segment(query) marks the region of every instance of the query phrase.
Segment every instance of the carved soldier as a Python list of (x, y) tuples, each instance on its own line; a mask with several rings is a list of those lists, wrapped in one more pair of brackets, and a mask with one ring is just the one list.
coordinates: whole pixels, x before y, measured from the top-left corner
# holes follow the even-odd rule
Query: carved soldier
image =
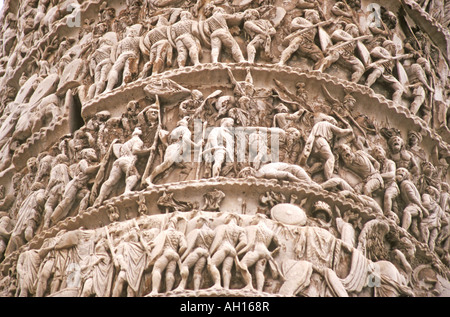
[(108, 92), (114, 88), (119, 81), (120, 74), (122, 74), (123, 84), (131, 83), (133, 76), (137, 74), (139, 61), (140, 57), (139, 38), (140, 25), (135, 25), (131, 27), (128, 27), (124, 38), (113, 47), (113, 51), (111, 55), (114, 63), (108, 77), (108, 82), (106, 90)]
[(80, 214), (87, 209), (89, 201), (90, 192), (88, 188), (88, 182), (92, 176), (98, 169), (100, 165), (93, 166), (93, 163), (97, 161), (97, 157), (94, 149), (91, 148), (87, 149), (82, 149), (81, 154), (82, 160), (77, 164), (74, 177), (65, 187), (63, 195), (63, 198), (55, 208), (51, 216), (52, 223), (54, 223), (66, 217), (75, 202), (76, 198), (80, 199), (78, 214)]
[(194, 31), (197, 27), (197, 22), (193, 18), (190, 12), (186, 11), (182, 11), (180, 14), (180, 21), (174, 24), (170, 28), (171, 36), (176, 46), (178, 54), (177, 59), (178, 67), (185, 67), (189, 56), (190, 60), (195, 66), (200, 64), (199, 58), (201, 57), (201, 47), (199, 39), (193, 34)]
[[(237, 265), (238, 261), (237, 254), (247, 243), (247, 238), (244, 229), (238, 225), (238, 223), (240, 216), (233, 213), (228, 213), (225, 219), (225, 223), (218, 226), (215, 230), (215, 236), (210, 248), (211, 260), (208, 266), (214, 284), (212, 288), (220, 288), (221, 286), (225, 289), (229, 289), (231, 280), (231, 271), (234, 261)], [(222, 278), (218, 268), (222, 264)], [(221, 285), (221, 280), (223, 284)]]
[(392, 41), (387, 40), (383, 42), (382, 46), (378, 46), (373, 49), (370, 53), (371, 57), (375, 59), (375, 62), (369, 65), (368, 64), (368, 68), (373, 68), (372, 72), (368, 76), (365, 84), (370, 87), (379, 79), (381, 79), (389, 85), (394, 91), (392, 99), (396, 104), (401, 104), (401, 99), (404, 92), (405, 88), (394, 75), (393, 73), (396, 62), (395, 63), (395, 58), (397, 58), (397, 51), (396, 44)]
[(405, 230), (409, 230), (412, 225), (412, 231), (418, 239), (420, 235), (419, 230), (419, 223), (423, 217), (428, 217), (429, 213), (427, 209), (423, 206), (420, 193), (419, 192), (414, 184), (410, 179), (411, 175), (407, 169), (401, 167), (397, 168), (396, 175), (396, 180), (399, 185), (401, 197), (404, 203), (405, 207), (403, 210), (403, 213), (401, 225)]
[(298, 17), (293, 19), (290, 26), (290, 30), (292, 33), (284, 40), (289, 40), (289, 45), (281, 54), (279, 65), (285, 65), (286, 63), (294, 53), (298, 51), (314, 61), (315, 63), (314, 69), (317, 69), (324, 56), (322, 51), (315, 43), (315, 38), (317, 33), (317, 29), (320, 19), (318, 12), (312, 9), (309, 9), (304, 11), (304, 17)]
[(117, 160), (113, 164), (108, 180), (101, 187), (99, 195), (95, 201), (94, 206), (100, 206), (120, 180), (123, 174), (125, 177), (125, 193), (129, 193), (137, 185), (140, 176), (137, 170), (136, 165), (139, 155), (148, 154), (149, 150), (144, 149), (144, 144), (140, 137), (142, 133), (140, 129), (137, 127), (133, 133), (132, 138), (120, 146)]
[(398, 223), (398, 217), (393, 211), (393, 204), (396, 197), (400, 194), (400, 190), (395, 180), (396, 174), (396, 166), (395, 162), (387, 158), (385, 150), (380, 146), (375, 146), (372, 151), (374, 157), (380, 164), (380, 173), (383, 179), (384, 183), (383, 209), (386, 216), (391, 218)]
[(113, 275), (113, 262), (110, 253), (108, 252), (109, 248), (106, 238), (101, 237), (99, 241), (96, 243), (94, 252), (84, 260), (85, 264), (81, 269), (82, 271), (84, 283), (80, 291), (80, 297), (89, 297), (93, 295), (97, 297), (109, 297), (111, 292)]
[(192, 219), (196, 221), (196, 228), (189, 232), (186, 237), (187, 243), (187, 247), (180, 259), (182, 261), (182, 265), (180, 269), (180, 274), (182, 278), (177, 290), (185, 290), (189, 274), (189, 269), (193, 269), (193, 290), (199, 290), (202, 282), (202, 274), (207, 262), (210, 258), (209, 250), (213, 241), (215, 233), (209, 226), (209, 221), (212, 220), (203, 216), (199, 216)]
[(244, 29), (247, 34), (251, 37), (251, 41), (247, 44), (247, 58), (249, 63), (254, 63), (256, 55), (258, 49), (263, 49), (266, 56), (270, 58), (273, 58), (271, 46), (272, 41), (272, 37), (276, 34), (276, 30), (271, 22), (265, 19), (261, 19), (258, 11), (254, 9), (249, 9), (244, 12)]
[(234, 161), (234, 137), (230, 129), (234, 125), (234, 120), (230, 118), (225, 118), (221, 120), (220, 127), (213, 128), (208, 136), (207, 141), (203, 155), (205, 155), (205, 161), (208, 167), (212, 166), (212, 171), (207, 170), (208, 174), (210, 172), (212, 177), (219, 177), (222, 170), (222, 167), (225, 162), (229, 163)]
[(273, 242), (277, 247), (279, 243), (275, 234), (266, 224), (262, 215), (256, 215), (250, 226), (245, 227), (248, 244), (238, 252), (238, 255), (244, 254), (243, 258), (239, 261), (239, 268), (242, 270), (244, 282), (246, 286), (243, 288), (253, 289), (252, 277), (249, 271), (249, 267), (255, 266), (256, 288), (257, 291), (262, 292), (263, 290), (265, 279), (264, 272), (268, 261), (273, 276), (284, 278), (279, 268), (272, 255), (275, 252), (270, 252), (268, 248)]
[(152, 251), (150, 256), (149, 265), (153, 265), (152, 276), (152, 290), (150, 294), (156, 294), (159, 292), (162, 278), (162, 272), (165, 271), (165, 281), (166, 293), (172, 290), (174, 285), (175, 279), (174, 273), (177, 265), (181, 266), (180, 259), (180, 255), (184, 254), (187, 248), (186, 238), (182, 232), (175, 228), (180, 220), (185, 218), (174, 214), (169, 220), (167, 227), (167, 229), (158, 234), (151, 244), (152, 248)]
[(27, 297), (36, 293), (36, 284), (38, 276), (39, 267), (41, 263), (41, 259), (39, 255), (39, 250), (33, 249), (22, 252), (19, 256), (17, 262), (17, 273), (18, 287), (17, 291), (20, 297)]
[(329, 116), (325, 117), (314, 125), (306, 142), (299, 164), (305, 166), (310, 155), (316, 156), (321, 160), (325, 161), (323, 164), (324, 175), (326, 180), (331, 178), (334, 171), (335, 159), (332, 149), (334, 145), (335, 138), (345, 136), (353, 133), (351, 126), (346, 122), (347, 128), (343, 129), (337, 126), (337, 121), (333, 118)]
[(373, 192), (384, 187), (384, 183), (379, 171), (375, 168), (374, 164), (379, 165), (379, 163), (369, 154), (361, 150), (354, 152), (352, 150), (348, 145), (342, 144), (337, 149), (343, 162), (344, 162), (344, 166), (353, 172), (362, 179), (363, 185), (361, 193), (367, 196), (372, 197)]
[[(194, 143), (191, 139), (192, 134), (188, 127), (188, 118), (186, 117), (178, 122), (176, 127), (170, 134), (168, 139), (170, 144), (167, 146), (162, 163), (156, 167), (154, 169), (150, 175), (145, 181), (149, 186), (153, 184), (154, 179), (159, 175), (169, 169), (172, 165), (176, 163), (185, 161), (189, 161), (190, 157), (189, 155), (192, 151), (191, 150), (191, 145), (197, 147), (201, 144)], [(203, 140), (199, 141), (202, 142)]]
[(414, 64), (411, 65), (409, 71), (409, 78), (410, 86), (408, 87), (412, 89), (412, 94), (413, 100), (410, 106), (410, 110), (412, 114), (417, 114), (422, 107), (423, 116), (421, 117), (429, 124), (431, 117), (431, 107), (426, 102), (426, 95), (425, 88), (430, 92), (434, 92), (434, 90), (428, 83), (427, 76), (431, 71), (430, 65), (426, 59), (422, 57), (419, 57)]
[(358, 27), (354, 24), (349, 23), (345, 27), (345, 29), (337, 29), (332, 33), (331, 38), (335, 44), (328, 48), (326, 52), (327, 56), (322, 61), (318, 69), (319, 71), (323, 72), (341, 58), (345, 65), (350, 67), (352, 72), (351, 79), (352, 82), (358, 83), (365, 71), (365, 67), (361, 60), (357, 58), (355, 53), (359, 32)]
[(94, 78), (94, 84), (90, 88), (88, 93), (91, 98), (103, 92), (105, 89), (108, 77), (113, 65), (113, 61), (111, 59), (111, 55), (113, 47), (117, 44), (117, 35), (113, 32), (109, 32), (102, 36), (99, 40), (98, 47), (92, 54), (90, 58), (89, 67), (90, 73)]
[(441, 220), (444, 216), (444, 212), (439, 204), (439, 199), (440, 197), (438, 189), (432, 186), (428, 186), (426, 190), (422, 195), (422, 203), (425, 208), (429, 211), (428, 217), (422, 219), (420, 226), (421, 237), (423, 242), (427, 244), (431, 251), (434, 251), (436, 245), (436, 241), (441, 227)]
[(114, 256), (113, 258), (114, 264), (118, 271), (118, 273), (112, 289), (112, 297), (120, 297), (122, 292), (126, 287), (127, 297), (134, 297), (138, 295), (141, 286), (143, 274), (147, 264), (147, 254), (149, 253), (149, 249), (145, 241), (141, 240), (136, 230), (134, 228), (126, 233), (126, 234), (116, 238), (120, 239), (117, 246), (114, 251)]
[(217, 7), (211, 3), (206, 5), (204, 9), (204, 13), (207, 18), (203, 24), (205, 35), (210, 38), (211, 46), (211, 57), (212, 63), (218, 63), (220, 54), (223, 48), (229, 50), (235, 62), (246, 62), (238, 44), (230, 32), (228, 26), (227, 19), (234, 18), (235, 16), (227, 14), (223, 8)]
[(69, 168), (67, 164), (68, 159), (64, 154), (60, 154), (56, 156), (51, 172), (49, 180), (46, 190), (46, 194), (47, 200), (45, 204), (44, 217), (44, 221), (43, 228), (48, 229), (50, 226), (51, 217), (55, 208), (63, 198), (63, 195), (66, 187), (70, 180), (69, 172)]
[(404, 168), (408, 170), (412, 175), (412, 176), (417, 177), (419, 172), (419, 166), (411, 152), (406, 150), (403, 139), (399, 135), (394, 135), (388, 139), (389, 152), (388, 153), (388, 158), (394, 161), (397, 168)]
[(259, 178), (271, 179), (275, 179), (279, 181), (299, 182), (307, 185), (313, 187), (320, 186), (314, 182), (302, 167), (294, 164), (290, 164), (282, 162), (267, 163), (257, 170), (250, 167), (245, 168), (239, 173), (240, 177), (247, 177), (251, 176)]
[(149, 61), (145, 64), (139, 78), (144, 78), (149, 75), (150, 71), (155, 74), (161, 73), (165, 66), (171, 67), (172, 63), (173, 48), (168, 39), (168, 29), (170, 24), (164, 16), (160, 16), (155, 27), (148, 32), (140, 41), (140, 48), (143, 54), (149, 56)]

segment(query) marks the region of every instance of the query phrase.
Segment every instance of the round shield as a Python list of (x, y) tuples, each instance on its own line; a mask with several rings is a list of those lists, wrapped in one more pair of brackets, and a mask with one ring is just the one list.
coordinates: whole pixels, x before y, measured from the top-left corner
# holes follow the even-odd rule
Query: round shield
[(302, 226), (306, 224), (307, 218), (305, 211), (301, 208), (297, 206), (292, 204), (285, 203), (283, 204), (279, 204), (275, 206), (271, 209), (271, 217), (275, 220), (288, 225), (295, 225)]

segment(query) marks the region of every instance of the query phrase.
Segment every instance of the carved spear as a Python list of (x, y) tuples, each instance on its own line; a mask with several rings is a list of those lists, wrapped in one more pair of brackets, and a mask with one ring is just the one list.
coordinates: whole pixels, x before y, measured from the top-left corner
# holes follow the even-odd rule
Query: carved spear
[(149, 185), (147, 182), (147, 178), (149, 175), (150, 168), (153, 162), (156, 151), (157, 146), (161, 129), (162, 122), (161, 121), (161, 108), (158, 95), (154, 95), (156, 96), (156, 104), (158, 108), (158, 124), (153, 143), (150, 149), (150, 154), (146, 166), (144, 173), (141, 179), (141, 186)]

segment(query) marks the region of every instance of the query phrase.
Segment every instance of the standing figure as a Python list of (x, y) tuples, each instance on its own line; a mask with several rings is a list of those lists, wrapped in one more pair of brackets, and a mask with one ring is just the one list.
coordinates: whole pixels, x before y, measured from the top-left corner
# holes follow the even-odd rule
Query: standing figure
[(191, 139), (192, 134), (188, 127), (188, 118), (186, 117), (177, 122), (177, 127), (171, 132), (168, 139), (170, 144), (167, 146), (162, 163), (156, 167), (154, 169), (150, 175), (145, 181), (150, 187), (156, 177), (167, 170), (174, 164), (178, 162), (183, 162), (186, 158), (187, 162), (190, 158), (191, 148), (192, 144), (196, 147), (201, 144), (195, 144)]
[(78, 213), (81, 214), (88, 207), (90, 192), (88, 188), (88, 182), (93, 174), (97, 171), (100, 165), (92, 166), (93, 162), (97, 161), (97, 157), (94, 149), (88, 148), (81, 151), (82, 160), (77, 164), (74, 177), (66, 186), (63, 194), (63, 198), (54, 210), (51, 216), (52, 223), (54, 223), (66, 217), (78, 197), (81, 200)]
[(55, 157), (54, 163), (55, 164), (51, 169), (49, 181), (46, 190), (46, 194), (47, 200), (45, 204), (44, 215), (44, 229), (49, 228), (51, 219), (54, 209), (59, 203), (63, 198), (64, 191), (66, 187), (70, 180), (69, 173), (69, 168), (67, 164), (68, 159), (64, 154), (60, 154)]
[(113, 47), (117, 44), (117, 35), (113, 32), (109, 32), (102, 36), (99, 40), (98, 47), (93, 53), (90, 58), (89, 67), (90, 73), (94, 78), (94, 84), (90, 87), (88, 95), (92, 98), (101, 93), (105, 90), (107, 79), (113, 65), (113, 61), (111, 59), (111, 55)]
[(366, 82), (366, 86), (370, 87), (379, 79), (381, 79), (389, 85), (394, 91), (392, 98), (392, 101), (397, 104), (401, 104), (401, 99), (404, 92), (405, 88), (394, 75), (393, 73), (396, 62), (395, 60), (399, 58), (397, 55), (397, 49), (395, 43), (391, 41), (387, 40), (383, 42), (382, 46), (378, 46), (373, 49), (370, 53), (371, 57), (375, 59), (376, 61), (368, 65), (368, 68), (373, 68), (372, 72), (368, 76)]
[(122, 175), (126, 177), (125, 184), (125, 193), (132, 191), (139, 181), (140, 176), (137, 170), (136, 165), (139, 155), (147, 154), (149, 150), (144, 149), (144, 144), (140, 137), (142, 133), (139, 127), (133, 133), (132, 138), (119, 147), (120, 149), (117, 154), (117, 159), (113, 164), (108, 180), (101, 187), (99, 195), (95, 201), (94, 206), (97, 207), (101, 205), (121, 179)]
[(178, 54), (177, 60), (178, 64), (178, 67), (185, 67), (189, 56), (190, 59), (194, 66), (199, 65), (200, 63), (199, 59), (201, 55), (201, 47), (199, 39), (193, 35), (194, 26), (196, 27), (196, 22), (193, 18), (192, 14), (188, 11), (182, 11), (180, 14), (180, 21), (174, 24), (170, 28), (171, 36), (176, 46)]
[(239, 262), (239, 267), (241, 271), (246, 285), (245, 288), (254, 289), (252, 282), (252, 277), (249, 271), (249, 267), (254, 266), (255, 268), (256, 284), (256, 290), (262, 293), (265, 279), (264, 272), (268, 261), (273, 276), (275, 277), (280, 276), (283, 280), (283, 276), (275, 261), (272, 256), (272, 252), (269, 251), (269, 245), (272, 243), (278, 244), (277, 239), (273, 231), (266, 225), (262, 216), (257, 215), (250, 225), (246, 228), (248, 243), (244, 248), (240, 250), (238, 254), (245, 254)]
[(176, 229), (179, 220), (184, 219), (183, 217), (177, 216), (175, 215), (170, 218), (166, 229), (158, 234), (151, 244), (153, 248), (150, 257), (149, 265), (153, 265), (152, 276), (152, 290), (150, 294), (156, 294), (159, 292), (162, 278), (163, 271), (165, 271), (165, 282), (166, 292), (172, 291), (175, 280), (175, 276), (174, 275), (177, 265), (181, 267), (180, 255), (184, 253), (187, 248), (186, 238), (182, 232)]
[(111, 293), (113, 274), (113, 262), (110, 253), (108, 252), (109, 248), (106, 238), (101, 238), (96, 244), (93, 254), (89, 255), (85, 261), (86, 265), (82, 268), (84, 282), (83, 286), (80, 290), (80, 297), (89, 297), (94, 295), (97, 297), (109, 297)]
[[(349, 123), (347, 121), (346, 124), (347, 128), (343, 129), (337, 126), (337, 121), (331, 117), (327, 117), (316, 123), (313, 127), (307, 140), (299, 164), (305, 166), (310, 155), (316, 156), (321, 160), (325, 161), (323, 164), (324, 175), (326, 180), (331, 178), (334, 171), (335, 163), (335, 158), (332, 149), (334, 145), (335, 138), (354, 133)], [(312, 168), (313, 172), (317, 167), (313, 166)]]
[(272, 36), (276, 35), (276, 30), (271, 22), (265, 19), (261, 19), (258, 11), (254, 9), (249, 9), (244, 12), (244, 29), (247, 34), (251, 37), (251, 41), (247, 44), (247, 58), (249, 63), (254, 63), (256, 55), (258, 49), (262, 48), (268, 58), (273, 58), (271, 47), (272, 40)]
[(215, 232), (210, 228), (208, 223), (211, 219), (201, 216), (194, 218), (197, 221), (195, 229), (188, 233), (186, 238), (187, 242), (187, 249), (181, 257), (182, 264), (180, 272), (182, 279), (177, 289), (181, 290), (185, 290), (189, 274), (189, 269), (193, 268), (193, 286), (194, 290), (199, 290), (202, 282), (202, 273), (210, 257), (209, 249), (214, 238)]
[[(229, 289), (231, 278), (231, 271), (234, 261), (237, 265), (238, 263), (237, 253), (247, 244), (247, 238), (245, 232), (245, 230), (238, 225), (239, 215), (232, 213), (227, 215), (224, 225), (219, 225), (215, 230), (215, 236), (210, 249), (211, 256), (211, 260), (208, 266), (211, 275), (214, 283), (213, 288), (221, 288), (221, 280), (223, 280), (223, 289)], [(222, 264), (222, 279), (218, 267)]]
[(203, 153), (205, 156), (205, 160), (209, 167), (212, 163), (212, 170), (207, 172), (211, 172), (211, 177), (219, 177), (222, 170), (222, 167), (225, 162), (234, 162), (234, 137), (232, 133), (231, 129), (234, 123), (234, 120), (230, 118), (225, 118), (221, 120), (220, 127), (213, 128), (208, 136), (206, 145)]
[(134, 75), (137, 73), (140, 56), (139, 39), (140, 24), (127, 28), (125, 37), (114, 46), (111, 55), (114, 63), (108, 77), (108, 82), (106, 90), (108, 92), (112, 90), (118, 84), (120, 75), (122, 73), (123, 85), (131, 82)]
[(420, 194), (413, 182), (409, 179), (411, 175), (407, 169), (401, 167), (397, 168), (396, 175), (396, 181), (398, 182), (400, 189), (400, 194), (405, 206), (403, 210), (402, 222), (401, 225), (403, 229), (408, 230), (412, 226), (412, 231), (416, 237), (416, 238), (420, 238), (419, 227), (419, 223), (423, 217), (428, 217), (429, 213), (427, 209), (423, 206)]
[(335, 44), (327, 49), (327, 55), (321, 63), (318, 70), (322, 72), (329, 68), (333, 63), (337, 62), (341, 59), (346, 67), (350, 67), (352, 71), (351, 81), (357, 83), (358, 83), (365, 71), (365, 67), (361, 60), (356, 57), (355, 50), (356, 50), (359, 32), (358, 27), (354, 24), (349, 23), (345, 27), (345, 29), (338, 29), (332, 33), (331, 38)]
[(245, 60), (238, 43), (236, 41), (228, 28), (227, 19), (235, 16), (227, 14), (223, 8), (217, 7), (211, 3), (205, 6), (204, 13), (207, 18), (203, 23), (205, 36), (209, 36), (211, 44), (211, 55), (212, 63), (219, 63), (219, 57), (223, 47), (229, 50), (235, 62), (245, 62)]
[(373, 156), (380, 164), (380, 173), (383, 179), (384, 183), (383, 210), (385, 215), (390, 218), (399, 223), (398, 217), (393, 211), (393, 204), (395, 199), (400, 193), (399, 188), (395, 180), (396, 174), (396, 166), (395, 162), (387, 158), (385, 150), (380, 146), (375, 146), (373, 149)]
[(144, 78), (149, 75), (150, 71), (155, 74), (159, 73), (163, 70), (165, 65), (169, 67), (172, 65), (173, 48), (169, 41), (167, 36), (168, 32), (169, 23), (165, 17), (160, 16), (155, 27), (149, 31), (146, 35), (141, 38), (139, 46), (143, 54), (149, 56), (149, 61), (145, 64), (139, 78)]
[(412, 89), (412, 94), (413, 100), (410, 106), (410, 110), (412, 114), (417, 114), (422, 107), (423, 113), (423, 118), (428, 124), (431, 118), (431, 106), (426, 104), (426, 94), (425, 87), (428, 92), (434, 92), (434, 90), (429, 84), (427, 78), (427, 74), (431, 74), (431, 69), (430, 65), (426, 59), (422, 57), (419, 57), (414, 64), (410, 66), (409, 78), (410, 86), (408, 87)]

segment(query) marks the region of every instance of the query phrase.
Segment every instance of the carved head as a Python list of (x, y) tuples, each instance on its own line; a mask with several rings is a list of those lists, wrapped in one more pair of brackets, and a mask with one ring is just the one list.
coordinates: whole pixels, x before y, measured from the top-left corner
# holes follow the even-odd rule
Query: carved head
[(397, 135), (393, 136), (389, 139), (388, 143), (390, 150), (394, 153), (398, 153), (402, 150), (404, 146), (404, 142), (402, 138), (399, 136), (395, 136)]
[(234, 123), (234, 120), (231, 118), (225, 118), (221, 120), (220, 126), (223, 127), (232, 127)]
[(321, 220), (327, 223), (331, 221), (332, 217), (332, 213), (330, 205), (323, 201), (318, 201), (314, 204), (312, 213), (313, 217)]
[(55, 164), (64, 164), (68, 162), (69, 161), (67, 156), (64, 154), (60, 154), (56, 156), (55, 160)]
[(136, 127), (132, 134), (133, 138), (135, 136), (141, 136), (142, 134), (142, 130), (138, 127)]
[(410, 178), (410, 172), (405, 168), (398, 168), (396, 171), (396, 181), (400, 183), (405, 180), (409, 180)]
[(344, 144), (341, 144), (337, 149), (339, 154), (343, 161), (347, 164), (351, 164), (353, 161), (355, 156), (351, 149), (348, 145)]
[(254, 168), (250, 167), (245, 167), (239, 172), (238, 177), (241, 178), (255, 177), (256, 173), (256, 170)]
[(397, 54), (397, 48), (396, 44), (392, 41), (391, 40), (387, 40), (383, 42), (382, 46), (388, 51), (389, 51), (392, 56), (398, 55)]
[(191, 93), (192, 99), (196, 100), (200, 100), (203, 99), (203, 93), (201, 91), (197, 90), (195, 90), (195, 89), (191, 91)]
[(345, 26), (344, 31), (348, 33), (353, 37), (355, 37), (359, 36), (359, 31), (358, 26), (352, 23), (349, 23)]
[(433, 199), (437, 201), (438, 200), (440, 196), (440, 192), (439, 191), (436, 187), (432, 186), (428, 186), (426, 189), (426, 193), (428, 193), (431, 197), (432, 195)]
[(36, 173), (38, 166), (38, 162), (36, 157), (33, 157), (27, 160), (27, 168), (29, 173)]
[(286, 106), (282, 103), (281, 103), (274, 109), (278, 112), (276, 113), (288, 113), (289, 111), (288, 107)]
[(193, 15), (188, 11), (182, 11), (180, 14), (180, 20), (183, 21), (187, 20), (191, 20), (193, 19)]
[(422, 140), (422, 136), (418, 132), (414, 131), (409, 131), (408, 134), (408, 142), (410, 146), (414, 146), (419, 144)]
[(372, 149), (372, 154), (374, 158), (378, 161), (382, 161), (385, 157), (386, 159), (386, 153), (383, 147), (378, 145)]
[(429, 176), (430, 176), (434, 173), (435, 169), (432, 163), (427, 161), (423, 161), (421, 165), (422, 171), (423, 174)]
[(311, 22), (311, 23), (316, 24), (320, 22), (320, 17), (318, 12), (317, 11), (317, 10), (312, 9), (308, 9), (304, 11), (304, 15), (305, 19), (306, 19)]
[(184, 117), (184, 118), (180, 120), (177, 122), (177, 126), (183, 126), (187, 127), (189, 123), (189, 117)]
[(81, 157), (89, 161), (95, 161), (97, 160), (97, 156), (95, 150), (91, 148), (86, 148), (81, 151)]
[(352, 110), (354, 107), (356, 103), (356, 99), (350, 94), (346, 94), (343, 101), (344, 106), (345, 106), (350, 110)]
[(244, 12), (244, 19), (245, 21), (256, 20), (260, 19), (260, 15), (258, 11), (254, 9), (249, 9)]

